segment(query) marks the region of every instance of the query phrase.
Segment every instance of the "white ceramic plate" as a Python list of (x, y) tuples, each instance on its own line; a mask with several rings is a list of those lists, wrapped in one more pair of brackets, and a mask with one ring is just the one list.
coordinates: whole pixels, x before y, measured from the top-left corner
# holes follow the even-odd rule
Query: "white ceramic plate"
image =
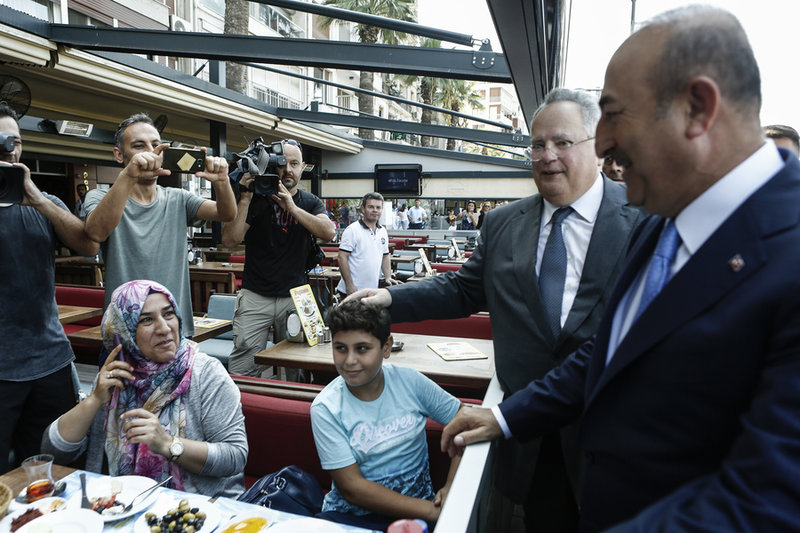
[(60, 497), (47, 497), (23, 506), (19, 505), (16, 509), (9, 511), (7, 515), (0, 521), (0, 532), (5, 533), (10, 531), (11, 523), (14, 519), (22, 514), (30, 508), (48, 509), (53, 504), (57, 502), (61, 502), (65, 505), (58, 510), (53, 512), (60, 512), (66, 509), (67, 500)]
[[(138, 494), (157, 483), (153, 479), (142, 476), (120, 476), (113, 478), (122, 483), (122, 490), (117, 496), (117, 501), (128, 505)], [(116, 521), (137, 514), (150, 506), (156, 501), (158, 494), (158, 489), (146, 496), (135, 501), (134, 507), (127, 513), (114, 515), (102, 514), (95, 512), (105, 522)], [(112, 495), (111, 476), (105, 476), (101, 478), (87, 478), (87, 496), (90, 501), (94, 498)], [(81, 490), (76, 490), (69, 500), (69, 508), (74, 509), (81, 509)]]
[[(214, 533), (229, 533), (227, 528), (231, 528), (230, 533), (239, 533), (243, 532), (252, 533), (258, 533), (264, 531), (273, 524), (273, 517), (269, 509), (265, 509), (262, 511), (250, 512), (237, 515), (227, 522), (221, 525), (219, 529)], [(252, 529), (245, 529), (246, 521), (261, 518), (266, 519), (267, 523), (258, 530)], [(254, 523), (251, 527), (255, 527)], [(239, 526), (238, 530), (235, 526)]]
[(150, 528), (147, 524), (145, 516), (148, 513), (153, 513), (160, 518), (170, 510), (178, 507), (181, 499), (188, 500), (190, 508), (196, 507), (201, 511), (206, 513), (206, 519), (202, 528), (198, 533), (204, 533), (211, 532), (219, 523), (221, 518), (215, 504), (208, 501), (207, 496), (190, 493), (184, 493), (179, 495), (165, 492), (160, 494), (159, 500), (149, 508), (148, 511), (137, 518), (134, 524), (134, 533), (150, 533)]
[(45, 515), (30, 522), (19, 529), (16, 533), (34, 533), (42, 532), (63, 533), (101, 533), (104, 527), (104, 523), (100, 515), (93, 511), (85, 509), (67, 509), (67, 510), (50, 513)]
[(348, 531), (343, 527), (337, 523), (315, 518), (308, 517), (290, 520), (276, 524), (269, 529), (267, 533), (295, 533), (299, 532), (306, 533), (342, 533)]

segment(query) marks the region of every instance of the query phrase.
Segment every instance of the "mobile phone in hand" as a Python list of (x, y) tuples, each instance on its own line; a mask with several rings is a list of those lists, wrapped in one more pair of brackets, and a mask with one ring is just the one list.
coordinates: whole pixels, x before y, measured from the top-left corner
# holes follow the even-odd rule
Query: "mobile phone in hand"
[(190, 173), (201, 171), (205, 168), (205, 152), (201, 150), (167, 147), (162, 153), (163, 159), (162, 164), (162, 168), (173, 172)]

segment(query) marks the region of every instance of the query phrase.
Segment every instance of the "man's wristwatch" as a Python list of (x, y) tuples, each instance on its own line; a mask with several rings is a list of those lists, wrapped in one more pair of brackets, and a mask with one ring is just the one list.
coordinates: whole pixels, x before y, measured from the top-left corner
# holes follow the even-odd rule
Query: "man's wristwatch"
[(171, 455), (170, 459), (171, 463), (177, 461), (184, 451), (184, 446), (181, 440), (177, 437), (173, 437), (172, 441), (169, 447), (169, 451)]

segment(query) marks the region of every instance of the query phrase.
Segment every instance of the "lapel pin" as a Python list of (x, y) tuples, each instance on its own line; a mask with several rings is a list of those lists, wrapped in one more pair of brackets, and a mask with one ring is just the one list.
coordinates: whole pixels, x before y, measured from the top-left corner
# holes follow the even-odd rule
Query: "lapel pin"
[(745, 266), (745, 262), (740, 254), (735, 254), (730, 260), (729, 258), (728, 264), (733, 271), (737, 273)]

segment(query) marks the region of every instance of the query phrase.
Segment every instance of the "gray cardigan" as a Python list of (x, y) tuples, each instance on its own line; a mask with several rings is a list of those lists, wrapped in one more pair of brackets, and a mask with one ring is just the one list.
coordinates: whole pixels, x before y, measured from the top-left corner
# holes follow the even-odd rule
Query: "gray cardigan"
[[(224, 496), (235, 497), (244, 490), (244, 469), (248, 454), (248, 447), (242, 410), (240, 392), (221, 363), (203, 353), (198, 353), (194, 361), (190, 386), (184, 397), (186, 404), (186, 439), (206, 442), (208, 446), (208, 457), (200, 475), (185, 471), (184, 484), (186, 490), (211, 496), (220, 493)], [(86, 470), (100, 473), (102, 469), (105, 440), (104, 426), (105, 409), (100, 409), (95, 417), (89, 432), (79, 443), (71, 443), (64, 440), (58, 432), (58, 419), (45, 430), (42, 441), (42, 453), (54, 454), (56, 463), (69, 464), (86, 451)]]

